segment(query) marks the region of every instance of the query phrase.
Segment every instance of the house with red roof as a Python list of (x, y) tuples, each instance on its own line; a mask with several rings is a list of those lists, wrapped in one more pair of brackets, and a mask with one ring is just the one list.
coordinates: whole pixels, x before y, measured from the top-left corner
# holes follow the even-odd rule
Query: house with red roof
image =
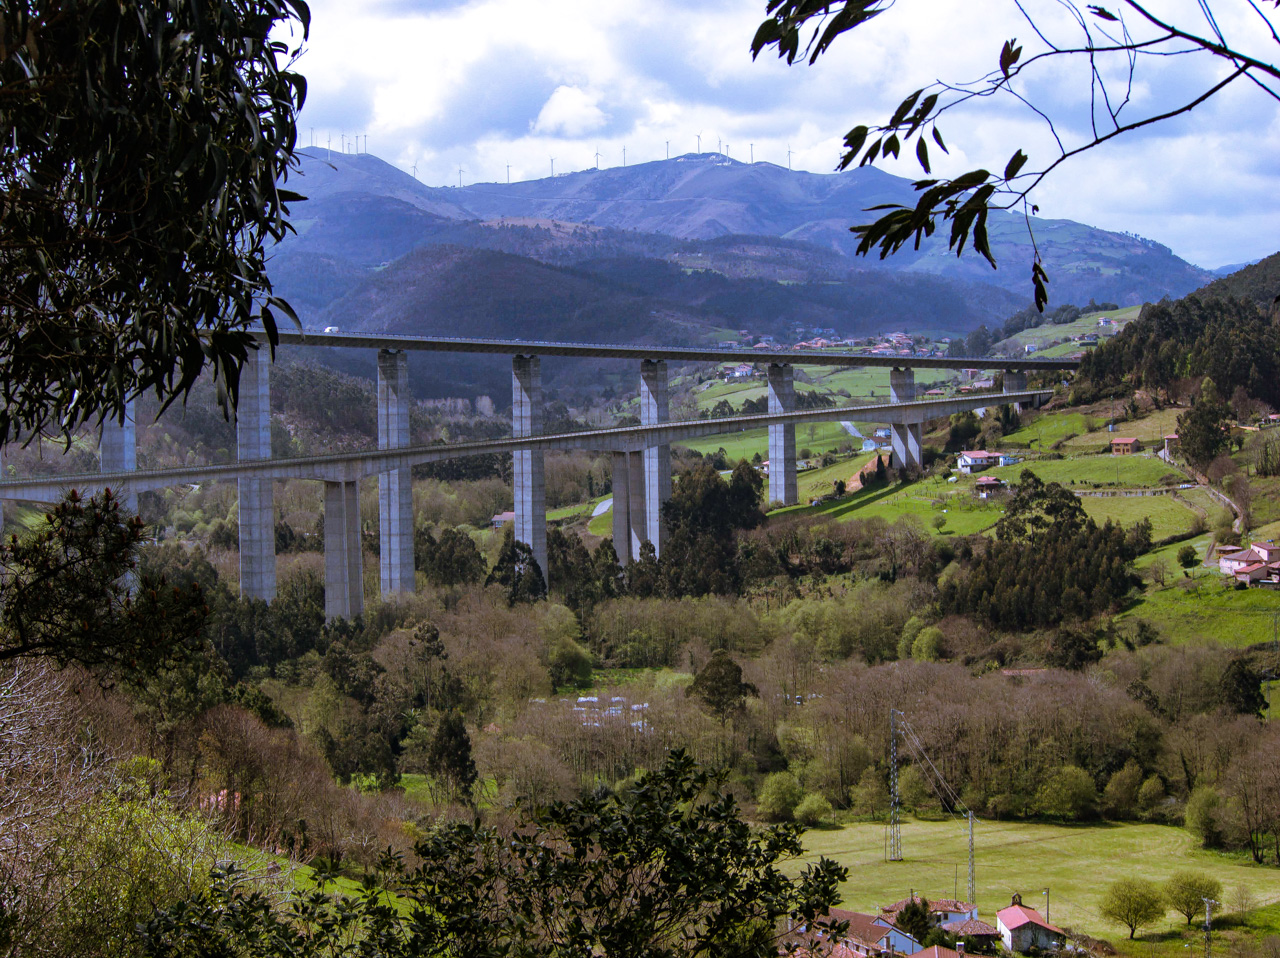
[(967, 450), (959, 453), (957, 461), (957, 466), (960, 472), (966, 475), (999, 465), (1001, 458), (1000, 453), (980, 450), (971, 451)]
[(1024, 906), (1020, 894), (1012, 895), (1011, 905), (997, 912), (997, 927), (1004, 945), (1010, 951), (1026, 953), (1033, 949), (1052, 949), (1060, 947), (1065, 941), (1066, 935), (1062, 930), (1048, 923), (1035, 909)]
[[(900, 954), (916, 954), (921, 946), (914, 938), (889, 924), (881, 917), (835, 908), (830, 908), (827, 917), (830, 921), (848, 923), (847, 933), (829, 950), (820, 952), (833, 958), (888, 958)], [(792, 941), (809, 946), (811, 953), (816, 953), (821, 950), (818, 946), (824, 939), (822, 932), (817, 929), (798, 928), (788, 936)]]
[(1132, 454), (1142, 449), (1142, 444), (1140, 439), (1135, 437), (1116, 437), (1110, 440), (1110, 447), (1112, 455), (1127, 455)]

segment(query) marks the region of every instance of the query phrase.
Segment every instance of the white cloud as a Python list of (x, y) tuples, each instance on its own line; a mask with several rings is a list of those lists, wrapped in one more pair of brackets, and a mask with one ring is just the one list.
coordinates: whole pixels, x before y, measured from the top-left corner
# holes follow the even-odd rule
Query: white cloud
[[(782, 64), (770, 50), (753, 62), (749, 42), (766, 9), (764, 0), (706, 0), (702, 2), (611, 0), (313, 0), (312, 40), (300, 67), (311, 83), (302, 134), (339, 145), (341, 134), (368, 134), (369, 150), (434, 184), (456, 182), (459, 165), (475, 180), (512, 179), (546, 176), (552, 154), (558, 171), (591, 167), (598, 147), (602, 165), (628, 164), (693, 151), (699, 132), (703, 151), (729, 142), (734, 158), (771, 161), (828, 173), (839, 160), (841, 139), (850, 126), (884, 120), (905, 95), (935, 79), (972, 80), (994, 67), (1002, 41), (1016, 36), (1031, 55), (1035, 36), (1011, 0), (976, 5), (944, 0), (901, 0), (882, 17), (844, 37), (815, 66)], [(1048, 179), (1036, 197), (1047, 215), (1140, 232), (1207, 266), (1253, 258), (1279, 248), (1280, 180), (1276, 103), (1255, 89), (1240, 88), (1183, 119), (1070, 161)], [(942, 125), (952, 155), (933, 153), (934, 172), (949, 176), (976, 166), (999, 170), (1019, 146), (1038, 164), (1052, 159), (1054, 143), (1036, 117), (1014, 102), (984, 101), (949, 115)], [(1064, 120), (1064, 140), (1076, 141), (1088, 131), (1089, 97), (1078, 67), (1052, 67), (1025, 89)], [(1142, 63), (1131, 107), (1154, 110), (1213, 73), (1183, 58)], [(1223, 8), (1218, 20), (1228, 37), (1273, 63), (1276, 46), (1259, 32), (1256, 14)], [(1025, 0), (1029, 10), (1070, 38), (1076, 31), (1054, 0)], [(1188, 23), (1202, 22), (1196, 0), (1165, 0), (1161, 11)], [(884, 167), (906, 177), (921, 175), (911, 156)]]
[(555, 89), (542, 108), (531, 127), (532, 132), (549, 136), (579, 137), (600, 129), (608, 118), (598, 105), (600, 94), (586, 91), (574, 86), (560, 86)]

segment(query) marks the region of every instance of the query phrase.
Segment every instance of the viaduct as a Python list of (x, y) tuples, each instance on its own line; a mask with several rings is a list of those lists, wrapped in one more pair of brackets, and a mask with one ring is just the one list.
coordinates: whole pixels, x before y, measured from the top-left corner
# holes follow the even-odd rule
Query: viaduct
[[(326, 617), (355, 617), (364, 607), (358, 492), (360, 478), (379, 476), (380, 585), (383, 596), (412, 591), (414, 584), (411, 466), (465, 456), (511, 452), (514, 463), (515, 537), (529, 546), (544, 572), (547, 567), (543, 460), (546, 450), (581, 448), (613, 454), (613, 539), (623, 565), (638, 557), (641, 544), (649, 540), (660, 554), (663, 541), (661, 506), (672, 493), (670, 446), (673, 442), (767, 426), (770, 465), (768, 499), (784, 504), (797, 503), (795, 426), (802, 423), (851, 419), (887, 423), (891, 429), (894, 467), (917, 467), (921, 460), (921, 423), (993, 403), (991, 394), (920, 401), (915, 397), (915, 368), (998, 369), (1004, 372), (1003, 402), (1037, 405), (1052, 393), (1026, 390), (1028, 371), (1076, 369), (1075, 360), (869, 356), (855, 353), (689, 347), (655, 347), (328, 333), (280, 332), (280, 344), (377, 350), (378, 450), (273, 460), (270, 445), (270, 350), (253, 352), (241, 371), (236, 463), (155, 470), (136, 469), (134, 417), (103, 427), (99, 473), (0, 480), (0, 500), (55, 501), (72, 488), (112, 488), (135, 506), (137, 493), (196, 481), (235, 480), (238, 485), (241, 594), (270, 601), (276, 594), (273, 482), (284, 478), (323, 481)], [(512, 357), (513, 435), (510, 439), (414, 446), (410, 445), (408, 351), (503, 353)], [(558, 434), (543, 431), (541, 363), (542, 356), (639, 360), (641, 425)], [(670, 421), (667, 362), (768, 362), (768, 413), (708, 420)], [(890, 368), (890, 403), (809, 410), (797, 409), (792, 367), (799, 364)]]

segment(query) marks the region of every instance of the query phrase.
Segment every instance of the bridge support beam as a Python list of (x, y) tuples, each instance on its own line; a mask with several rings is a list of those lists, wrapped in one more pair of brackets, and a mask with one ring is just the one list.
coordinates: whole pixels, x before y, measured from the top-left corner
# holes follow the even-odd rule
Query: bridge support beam
[[(238, 482), (238, 511), (241, 596), (272, 601), (276, 595), (276, 565), (273, 497), (274, 488), (271, 480), (241, 478)], [(242, 460), (271, 459), (270, 422), (270, 351), (265, 346), (250, 352), (241, 370), (237, 422), (237, 459)]]
[[(529, 546), (546, 580), (550, 578), (547, 561), (544, 462), (542, 449), (522, 449), (513, 453), (514, 485), (515, 539)], [(513, 435), (518, 438), (542, 434), (543, 428), (543, 409), (540, 361), (538, 356), (515, 355), (513, 359), (512, 374), (513, 396)]]
[[(104, 422), (101, 430), (99, 450), (100, 466), (103, 472), (136, 472), (136, 437), (135, 404), (132, 400), (126, 404), (125, 417), (123, 424), (113, 419)], [(137, 495), (132, 493), (122, 497), (121, 505), (130, 512), (136, 514), (137, 510)]]
[[(645, 531), (642, 538), (652, 542), (657, 556), (661, 556), (665, 535), (665, 530), (661, 512), (662, 506), (671, 496), (672, 486), (670, 445), (659, 445), (643, 451)], [(668, 373), (666, 360), (644, 360), (641, 365), (640, 405), (642, 425), (654, 425), (669, 421)]]
[(339, 618), (351, 619), (363, 613), (363, 577), (361, 548), (358, 481), (324, 481), (325, 620)]
[[(918, 423), (891, 423), (892, 465), (895, 469), (908, 469), (919, 468), (921, 462), (920, 451), (920, 427)], [(916, 396), (914, 370), (910, 368), (895, 368), (890, 368), (890, 401), (895, 403), (915, 401)]]
[[(379, 474), (380, 589), (383, 596), (412, 593), (414, 586), (414, 521), (410, 468), (402, 468)], [(399, 448), (410, 445), (409, 411), (411, 400), (409, 386), (407, 354), (402, 351), (381, 350), (378, 359), (377, 403), (379, 449)]]
[[(796, 464), (795, 424), (769, 425), (769, 501), (789, 505), (795, 504), (798, 500)], [(772, 363), (768, 369), (768, 410), (770, 414), (783, 414), (792, 412), (796, 409), (793, 370), (792, 364)]]
[[(1027, 375), (1025, 371), (1006, 370), (1003, 375), (1003, 393), (1012, 393), (1026, 391), (1027, 387)], [(1022, 409), (1021, 403), (1013, 403), (1015, 410), (1020, 413)]]

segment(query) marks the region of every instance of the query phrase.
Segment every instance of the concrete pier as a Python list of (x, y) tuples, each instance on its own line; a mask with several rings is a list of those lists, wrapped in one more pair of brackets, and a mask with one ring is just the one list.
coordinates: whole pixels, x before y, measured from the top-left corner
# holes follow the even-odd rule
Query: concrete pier
[[(795, 424), (769, 425), (769, 474), (768, 501), (791, 505), (798, 501), (795, 429)], [(768, 369), (768, 410), (770, 414), (782, 414), (792, 412), (796, 409), (793, 368), (790, 364), (772, 363)]]
[(623, 567), (627, 566), (631, 560), (630, 537), (630, 483), (629, 454), (625, 452), (614, 452), (611, 457), (612, 467), (611, 481), (612, 495), (612, 525), (613, 543), (619, 564)]
[[(1006, 370), (1003, 374), (1003, 393), (1025, 392), (1027, 387), (1027, 375), (1025, 371)], [(1019, 414), (1022, 410), (1022, 403), (1014, 403), (1014, 408)]]
[[(653, 543), (656, 555), (661, 556), (665, 533), (661, 512), (662, 505), (670, 498), (672, 489), (670, 446), (665, 444), (646, 449), (643, 454), (644, 470), (644, 505), (646, 528), (643, 538)], [(641, 364), (640, 404), (642, 425), (654, 425), (669, 421), (668, 373), (666, 361), (645, 360)]]
[[(894, 469), (918, 468), (920, 464), (920, 432), (919, 423), (891, 424), (892, 459), (891, 463)], [(911, 402), (915, 400), (915, 381), (913, 368), (895, 368), (890, 369), (890, 400), (894, 403)], [(914, 438), (911, 433), (911, 426), (915, 427)]]
[(364, 612), (358, 481), (324, 481), (325, 620), (339, 618), (352, 619)]
[[(273, 496), (273, 481), (264, 479), (238, 478), (239, 505), (238, 510), (241, 596), (271, 601), (276, 595), (276, 564)], [(240, 461), (271, 459), (270, 423), (270, 351), (265, 346), (250, 352), (241, 370), (237, 419), (237, 457)]]
[[(410, 468), (400, 468), (379, 474), (380, 589), (383, 596), (411, 593), (414, 588), (414, 521)], [(379, 352), (377, 388), (378, 449), (405, 448), (411, 443), (409, 413), (411, 402), (408, 371), (407, 352), (383, 350)]]
[[(125, 418), (123, 424), (113, 418), (104, 422), (101, 430), (99, 452), (100, 466), (103, 472), (133, 472), (137, 469), (136, 452), (136, 436), (135, 403), (130, 400), (126, 405)], [(122, 497), (121, 505), (131, 514), (137, 514), (137, 494), (129, 493)]]
[[(515, 538), (529, 546), (546, 580), (549, 576), (547, 559), (544, 463), (544, 452), (540, 449), (520, 449), (513, 453), (514, 479)], [(543, 408), (540, 360), (536, 355), (515, 355), (512, 366), (513, 406), (513, 435), (518, 438), (540, 435), (543, 431)]]
[(647, 501), (645, 452), (616, 452), (612, 453), (613, 537), (614, 546), (620, 565), (625, 566), (640, 557), (642, 542), (648, 541), (647, 528)]

